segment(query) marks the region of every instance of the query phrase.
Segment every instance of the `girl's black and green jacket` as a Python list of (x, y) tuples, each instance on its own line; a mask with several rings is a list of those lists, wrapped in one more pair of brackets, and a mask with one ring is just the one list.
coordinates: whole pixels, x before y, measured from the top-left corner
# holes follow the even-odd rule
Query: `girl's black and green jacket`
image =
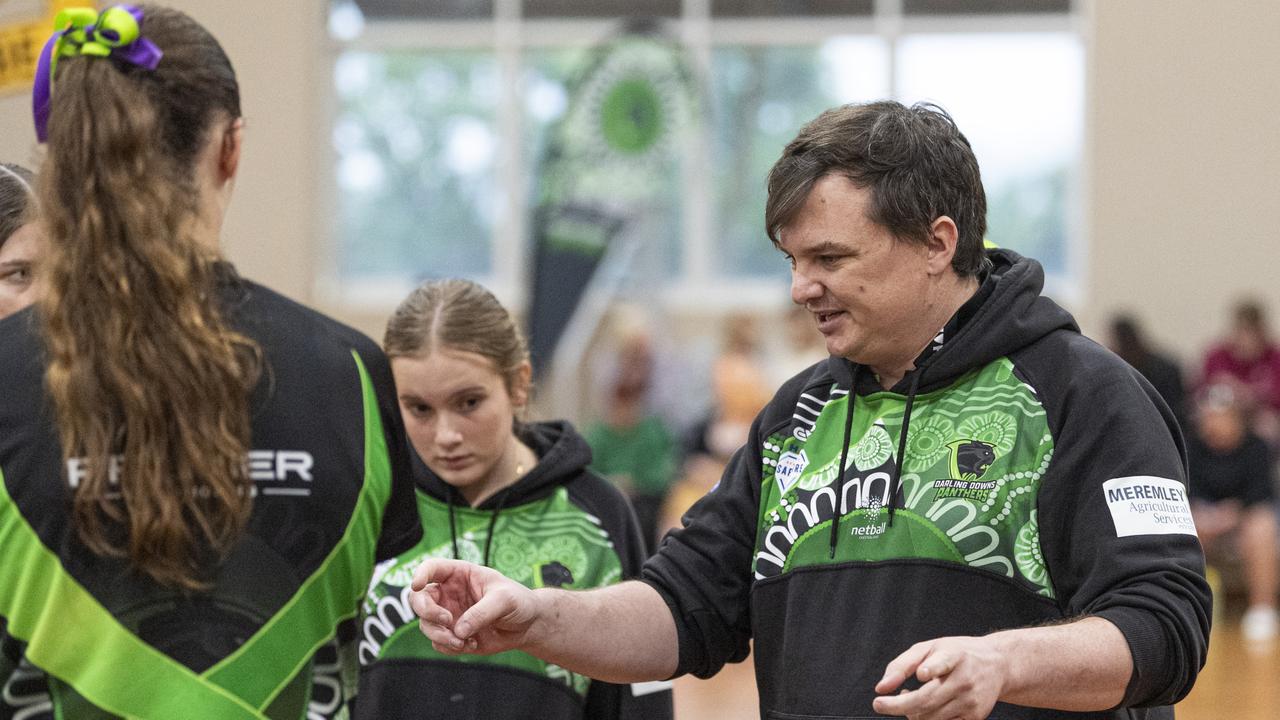
[(211, 590), (188, 594), (160, 587), (120, 559), (99, 557), (83, 547), (71, 522), (72, 488), (83, 472), (78, 461), (63, 462), (52, 409), (44, 393), (42, 347), (31, 309), (0, 321), (0, 718), (16, 720), (101, 720), (123, 717), (151, 720), (318, 720), (347, 717), (355, 678), (355, 616), (376, 562), (410, 548), (422, 534), (413, 506), (408, 452), (388, 364), (380, 349), (363, 335), (237, 276), (225, 265), (217, 291), (229, 323), (260, 346), (264, 371), (251, 399), (252, 435), (247, 464), (254, 488), (253, 510), (243, 537), (210, 576)]
[(597, 588), (638, 576), (645, 555), (636, 519), (624, 497), (604, 479), (586, 469), (592, 457), (585, 441), (566, 421), (520, 425), (519, 436), (540, 457), (537, 465), (516, 483), (473, 508), (415, 457), (417, 504), (425, 534), (419, 545), (377, 568), (364, 603), (365, 617), (360, 628), (359, 656), (362, 667), (355, 717), (382, 720), (499, 720), (536, 717), (542, 720), (665, 720), (673, 715), (668, 683), (619, 685), (595, 681), (521, 652), (512, 651), (491, 656), (446, 656), (435, 651), (421, 630), (409, 603), (411, 573), (426, 557), (457, 558), (485, 564), (530, 587)]

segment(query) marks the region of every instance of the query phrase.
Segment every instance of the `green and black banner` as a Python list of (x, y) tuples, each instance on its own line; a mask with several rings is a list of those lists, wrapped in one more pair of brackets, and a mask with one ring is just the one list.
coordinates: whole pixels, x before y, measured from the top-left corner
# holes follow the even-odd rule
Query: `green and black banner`
[(534, 366), (543, 377), (550, 373), (555, 351), (598, 270), (625, 237), (635, 251), (642, 251), (648, 240), (640, 230), (645, 213), (653, 213), (654, 199), (681, 179), (670, 170), (678, 167), (685, 131), (693, 118), (691, 85), (681, 47), (652, 24), (631, 25), (613, 39), (594, 49), (570, 89), (568, 109), (550, 134), (535, 172), (538, 179), (531, 233), (533, 242), (529, 334)]

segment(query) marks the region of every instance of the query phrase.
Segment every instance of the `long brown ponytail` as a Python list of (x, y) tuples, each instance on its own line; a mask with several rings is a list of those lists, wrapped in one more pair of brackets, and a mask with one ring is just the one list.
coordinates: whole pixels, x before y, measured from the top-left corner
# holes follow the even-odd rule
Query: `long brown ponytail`
[(240, 115), (238, 88), (232, 66), (214, 38), (188, 17), (172, 9), (144, 6), (143, 34), (165, 53), (153, 72), (111, 58), (69, 57), (59, 61), (49, 118), (48, 155), (37, 182), (51, 246), (44, 266), (47, 284), (39, 312), (48, 354), (46, 384), (56, 410), (63, 450), (74, 489), (74, 522), (80, 538), (96, 554), (128, 557), (134, 567), (163, 585), (188, 589), (206, 587), (217, 559), (240, 537), (251, 507), (251, 487), (245, 464), (250, 435), (248, 396), (259, 374), (258, 347), (226, 325), (215, 296), (217, 250), (199, 245), (194, 234), (200, 211), (195, 171), (198, 154)]

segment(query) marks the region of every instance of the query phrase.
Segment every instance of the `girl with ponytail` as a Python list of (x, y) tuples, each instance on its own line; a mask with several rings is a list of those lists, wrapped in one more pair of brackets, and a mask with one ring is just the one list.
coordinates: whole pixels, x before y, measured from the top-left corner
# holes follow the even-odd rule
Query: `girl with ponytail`
[(245, 135), (236, 76), (220, 45), (204, 28), (177, 10), (147, 5), (63, 11), (41, 61), (35, 96), (37, 134), (49, 146), (37, 189), (50, 244), (42, 268), (44, 287), (32, 328), (0, 343), (0, 384), (16, 391), (0, 398), (0, 584), (18, 591), (0, 595), (1, 644), (22, 648), (21, 660), (0, 668), (26, 683), (62, 717), (300, 717), (311, 707), (311, 718), (340, 714), (349, 696), (339, 639), (376, 562), (403, 549), (420, 534), (406, 473), (407, 457), (387, 360), (369, 339), (237, 275), (219, 252), (222, 223), (233, 189)]
[(414, 463), (417, 504), (424, 531), (421, 543), (379, 568), (365, 598), (359, 657), (362, 666), (355, 720), (522, 720), (671, 720), (672, 704), (670, 689), (652, 686), (642, 689), (589, 679), (520, 651), (464, 660), (438, 651), (419, 629), (414, 612), (387, 612), (408, 597), (414, 570), (426, 558), (447, 557), (481, 563), (531, 587), (594, 588), (638, 577), (646, 549), (633, 511), (619, 490), (589, 468), (592, 450), (569, 421), (522, 421), (530, 397), (532, 370), (527, 343), (514, 318), (489, 290), (467, 279), (445, 279), (426, 282), (405, 297), (388, 322), (383, 344), (391, 362), (408, 437), (420, 461)]
[[(45, 383), (56, 412), (66, 458), (84, 458), (84, 470), (74, 493), (74, 517), (79, 536), (96, 554), (128, 556), (139, 571), (166, 585), (194, 589), (205, 587), (203, 552), (224, 553), (239, 536), (251, 505), (245, 457), (250, 441), (248, 394), (259, 376), (257, 344), (227, 325), (220, 307), (212, 302), (221, 216), (235, 175), (243, 131), (235, 76), (216, 42), (203, 29), (172, 11), (153, 9), (144, 18), (149, 41), (165, 39), (163, 67), (147, 70), (87, 56), (62, 58), (50, 109), (46, 159), (40, 187), (45, 223), (55, 241), (46, 259), (47, 288), (40, 306), (41, 329), (48, 355)], [(117, 452), (129, 480), (111, 491), (108, 474)], [(129, 529), (123, 537), (112, 537), (109, 527), (124, 521)]]

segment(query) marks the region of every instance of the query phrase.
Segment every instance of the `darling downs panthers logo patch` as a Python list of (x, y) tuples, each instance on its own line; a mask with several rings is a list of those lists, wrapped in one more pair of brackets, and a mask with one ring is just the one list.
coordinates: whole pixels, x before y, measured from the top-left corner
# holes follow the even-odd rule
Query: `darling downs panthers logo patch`
[(996, 448), (992, 443), (980, 440), (962, 439), (951, 442), (947, 446), (950, 451), (950, 478), (942, 478), (934, 481), (935, 499), (956, 498), (975, 500), (985, 499), (996, 486), (995, 481), (983, 482), (979, 480), (997, 458)]

